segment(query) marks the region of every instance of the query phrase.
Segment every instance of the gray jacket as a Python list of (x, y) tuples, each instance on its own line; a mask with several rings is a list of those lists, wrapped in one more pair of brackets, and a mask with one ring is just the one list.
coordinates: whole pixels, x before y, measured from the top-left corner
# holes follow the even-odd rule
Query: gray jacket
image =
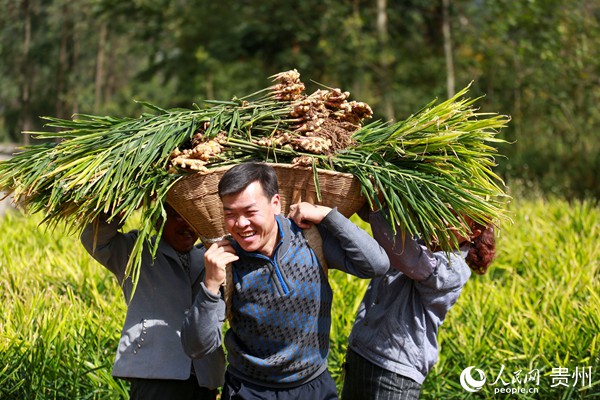
[[(93, 225), (86, 226), (81, 237), (81, 242), (89, 253), (100, 263), (114, 274), (121, 285), (125, 300), (128, 304), (126, 319), (123, 327), (113, 368), (113, 376), (127, 378), (166, 379), (185, 380), (190, 377), (192, 361), (184, 352), (180, 341), (180, 330), (185, 316), (190, 308), (204, 276), (203, 263), (204, 249), (200, 246), (192, 249), (190, 253), (190, 275), (186, 272), (175, 250), (164, 239), (160, 242), (154, 263), (147, 248), (144, 249), (142, 265), (137, 286), (133, 298), (129, 301), (132, 289), (131, 279), (124, 279), (126, 265), (138, 233), (133, 231), (124, 234), (118, 231), (120, 225), (115, 222), (107, 223), (99, 220), (95, 251), (93, 251), (94, 241)], [(223, 349), (219, 347), (203, 358), (193, 361), (195, 374), (201, 387), (216, 388), (223, 385), (225, 364)]]
[(465, 261), (467, 247), (448, 255), (443, 252), (432, 252), (407, 235), (403, 239), (398, 227), (398, 235), (393, 235), (389, 226), (381, 213), (369, 213), (369, 219), (374, 237), (387, 252), (392, 267), (384, 277), (372, 279), (361, 304), (349, 340), (349, 348), (367, 360), (380, 367), (412, 379), (422, 385), (426, 376), (438, 359), (438, 330), (450, 308), (454, 305), (471, 272)]

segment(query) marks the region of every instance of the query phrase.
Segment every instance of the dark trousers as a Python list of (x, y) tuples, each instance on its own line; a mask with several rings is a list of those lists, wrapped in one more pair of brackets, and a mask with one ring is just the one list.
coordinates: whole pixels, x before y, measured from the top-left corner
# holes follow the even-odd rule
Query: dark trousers
[(377, 366), (352, 351), (348, 349), (345, 366), (345, 376), (341, 399), (344, 400), (416, 400), (419, 396), (421, 385), (411, 379)]
[(188, 380), (147, 379), (129, 379), (130, 383), (130, 400), (215, 400), (217, 395), (218, 391), (199, 386), (195, 376), (191, 376)]
[(338, 400), (336, 385), (328, 371), (326, 371), (318, 377), (311, 381), (299, 386), (291, 388), (277, 389), (261, 386), (242, 381), (227, 372), (225, 376), (225, 383), (221, 400), (323, 400)]

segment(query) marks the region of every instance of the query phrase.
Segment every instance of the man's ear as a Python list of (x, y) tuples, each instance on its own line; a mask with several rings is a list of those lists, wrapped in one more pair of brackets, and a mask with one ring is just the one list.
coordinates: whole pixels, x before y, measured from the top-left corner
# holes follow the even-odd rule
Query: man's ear
[(279, 215), (281, 212), (281, 199), (279, 194), (275, 194), (271, 199), (271, 205), (274, 209), (274, 211), (275, 215)]

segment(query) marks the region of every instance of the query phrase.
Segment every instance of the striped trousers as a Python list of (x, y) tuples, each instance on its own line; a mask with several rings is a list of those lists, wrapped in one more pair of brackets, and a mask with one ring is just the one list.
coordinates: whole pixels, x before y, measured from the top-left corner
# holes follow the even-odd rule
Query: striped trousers
[(377, 366), (352, 351), (349, 348), (346, 356), (344, 385), (341, 396), (341, 400), (417, 400), (419, 396), (421, 385), (409, 378), (400, 375)]

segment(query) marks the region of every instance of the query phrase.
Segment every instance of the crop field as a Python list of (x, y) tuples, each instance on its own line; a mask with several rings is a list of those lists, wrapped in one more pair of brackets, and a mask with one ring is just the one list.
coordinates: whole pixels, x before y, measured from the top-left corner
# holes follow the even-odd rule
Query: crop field
[[(473, 275), (440, 330), (441, 357), (423, 385), (421, 399), (515, 398), (524, 399), (600, 399), (600, 206), (589, 201), (569, 202), (562, 200), (517, 200), (510, 205), (514, 223), (501, 229), (497, 244), (498, 255), (486, 276)], [(0, 399), (127, 399), (127, 383), (111, 379), (111, 368), (125, 311), (125, 305), (118, 285), (112, 275), (88, 256), (76, 237), (58, 228), (46, 231), (40, 217), (9, 213), (0, 218), (0, 298)], [(331, 337), (330, 371), (340, 386), (343, 379), (342, 369), (347, 337), (367, 282), (333, 271), (329, 277), (335, 296)], [(470, 392), (461, 384), (461, 372), (472, 366), (471, 377), (485, 382), (478, 391)]]

